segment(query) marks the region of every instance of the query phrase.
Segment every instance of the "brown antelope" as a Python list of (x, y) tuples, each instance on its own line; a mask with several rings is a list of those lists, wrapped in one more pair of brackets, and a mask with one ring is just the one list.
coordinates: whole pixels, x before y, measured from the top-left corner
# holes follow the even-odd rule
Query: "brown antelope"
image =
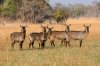
[[(52, 31), (53, 27), (52, 28), (48, 28), (47, 39), (49, 38), (50, 40), (51, 46), (54, 46), (55, 48), (55, 44), (54, 43), (56, 39), (59, 40), (64, 40), (69, 43), (68, 44), (70, 47), (70, 44), (68, 40), (68, 35), (67, 37), (66, 31)], [(66, 43), (66, 45), (67, 45), (67, 44)]]
[(66, 32), (68, 36), (70, 42), (70, 40), (79, 40), (80, 42), (80, 46), (81, 48), (83, 39), (87, 37), (89, 33), (89, 27), (91, 27), (91, 25), (87, 26), (84, 25), (85, 29), (84, 31), (70, 31)]
[(38, 32), (40, 33), (33, 32), (30, 34), (29, 35), (30, 44), (29, 42), (29, 49), (32, 45), (32, 48), (34, 48), (34, 42), (37, 40), (39, 43), (39, 47), (40, 49), (40, 45), (42, 48), (45, 48), (42, 46), (41, 45), (43, 43), (44, 43), (45, 38), (44, 40), (45, 37), (46, 29), (47, 26), (42, 26), (41, 24), (41, 26), (43, 30), (42, 31), (44, 32)]
[[(71, 31), (70, 30), (70, 28), (71, 24), (66, 24), (68, 25), (65, 24), (61, 24), (65, 26), (65, 32)], [(66, 41), (64, 40), (61, 41), (61, 47), (63, 43), (66, 44)]]
[(26, 35), (26, 26), (21, 26), (20, 24), (21, 30), (21, 32), (14, 32), (10, 34), (11, 41), (12, 43), (12, 47), (14, 50), (14, 46), (15, 42), (18, 42), (20, 45), (20, 49), (22, 50), (23, 43), (25, 39)]

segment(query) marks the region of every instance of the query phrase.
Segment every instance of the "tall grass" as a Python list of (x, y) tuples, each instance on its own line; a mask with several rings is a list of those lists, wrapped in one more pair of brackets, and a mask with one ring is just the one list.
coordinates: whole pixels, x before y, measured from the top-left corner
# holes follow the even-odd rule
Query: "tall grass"
[[(55, 48), (51, 47), (50, 43), (51, 42), (47, 41), (45, 49), (38, 49), (39, 45), (38, 47), (38, 42), (35, 42), (34, 46), (36, 47), (33, 49), (28, 49), (29, 42), (28, 35), (29, 33), (33, 32), (37, 32), (41, 31), (40, 25), (37, 24), (37, 25), (28, 24), (27, 31), (27, 36), (25, 41), (23, 45), (23, 49), (21, 52), (19, 49), (19, 44), (16, 43), (14, 49), (15, 50), (11, 50), (11, 42), (9, 37), (10, 33), (14, 32), (15, 31), (20, 31), (19, 23), (7, 24), (4, 26), (0, 25), (0, 66), (100, 66), (100, 40), (99, 42), (100, 36), (100, 28), (99, 30), (100, 22), (98, 20), (94, 19), (85, 19), (81, 18), (83, 19), (75, 20), (70, 19), (69, 18), (68, 23), (72, 23), (71, 30), (84, 30), (83, 24), (92, 24), (92, 27), (90, 29), (90, 33), (87, 38), (83, 41), (83, 45), (81, 49), (79, 46), (79, 41), (71, 41), (71, 46), (70, 48), (65, 46), (64, 44), (62, 48), (60, 45), (61, 45), (59, 40), (56, 40), (55, 44), (56, 46)], [(53, 24), (55, 25), (50, 25), (48, 26), (52, 26), (56, 29), (53, 30), (64, 30), (65, 27), (57, 24)], [(8, 37), (8, 39), (5, 38)]]

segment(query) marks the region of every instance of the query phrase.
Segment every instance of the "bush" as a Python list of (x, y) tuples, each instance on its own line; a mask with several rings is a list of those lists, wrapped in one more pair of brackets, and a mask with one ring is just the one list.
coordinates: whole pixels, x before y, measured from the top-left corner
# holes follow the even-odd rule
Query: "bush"
[[(18, 5), (19, 3), (21, 3), (21, 2), (19, 2), (19, 1), (21, 1), (21, 0), (18, 0), (18, 1), (17, 0), (5, 0), (1, 8), (0, 8), (0, 14), (5, 17), (10, 17), (11, 19), (12, 17), (17, 17), (15, 16), (17, 11)], [(19, 2), (19, 3), (18, 2)]]
[(66, 11), (62, 9), (58, 9), (54, 11), (53, 14), (53, 18), (58, 22), (64, 21), (64, 20), (68, 19), (69, 15), (69, 12)]

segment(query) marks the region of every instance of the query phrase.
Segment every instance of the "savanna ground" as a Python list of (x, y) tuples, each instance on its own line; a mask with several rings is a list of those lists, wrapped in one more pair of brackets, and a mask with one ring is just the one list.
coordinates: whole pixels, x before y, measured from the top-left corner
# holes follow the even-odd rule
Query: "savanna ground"
[[(41, 29), (40, 25), (36, 24), (26, 24), (28, 25), (26, 29), (27, 31), (27, 36), (23, 45), (23, 49), (21, 52), (19, 49), (19, 44), (16, 43), (14, 49), (14, 51), (11, 50), (11, 45), (10, 36), (9, 38), (10, 33), (14, 32), (15, 31), (20, 31), (20, 23), (13, 23), (5, 24), (5, 26), (2, 26), (2, 24), (0, 24), (0, 66), (100, 66), (100, 20), (98, 20), (94, 18), (88, 18), (90, 19), (84, 18), (77, 19), (70, 19), (66, 22), (72, 24), (71, 29), (72, 30), (84, 30), (83, 24), (91, 24), (92, 26), (90, 28), (90, 33), (87, 37), (83, 42), (83, 45), (80, 49), (79, 45), (79, 41), (73, 41), (71, 42), (71, 46), (69, 49), (68, 47), (66, 48), (65, 46), (61, 47), (60, 41), (57, 40), (55, 43), (56, 47), (54, 48), (52, 48), (49, 42), (50, 41), (47, 41), (45, 49), (38, 49), (38, 44), (39, 43), (35, 42), (35, 48), (33, 49), (28, 49), (29, 41), (28, 34), (34, 31), (35, 32), (40, 32), (41, 30)], [(64, 30), (65, 28), (64, 26), (57, 24), (53, 24), (51, 25), (49, 24), (50, 27), (54, 26), (54, 30)], [(8, 39), (5, 38), (9, 37), (8, 38)]]

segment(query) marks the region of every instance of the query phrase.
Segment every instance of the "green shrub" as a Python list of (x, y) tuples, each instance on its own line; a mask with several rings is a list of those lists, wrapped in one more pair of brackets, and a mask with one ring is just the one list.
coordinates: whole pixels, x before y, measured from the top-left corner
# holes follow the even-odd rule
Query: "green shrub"
[(3, 5), (2, 14), (7, 16), (12, 15), (16, 13), (16, 7), (14, 3), (14, 0), (5, 0), (4, 4)]
[(57, 21), (61, 21), (67, 19), (69, 16), (69, 12), (66, 11), (62, 9), (57, 9), (59, 10), (55, 10), (53, 13), (53, 18)]

